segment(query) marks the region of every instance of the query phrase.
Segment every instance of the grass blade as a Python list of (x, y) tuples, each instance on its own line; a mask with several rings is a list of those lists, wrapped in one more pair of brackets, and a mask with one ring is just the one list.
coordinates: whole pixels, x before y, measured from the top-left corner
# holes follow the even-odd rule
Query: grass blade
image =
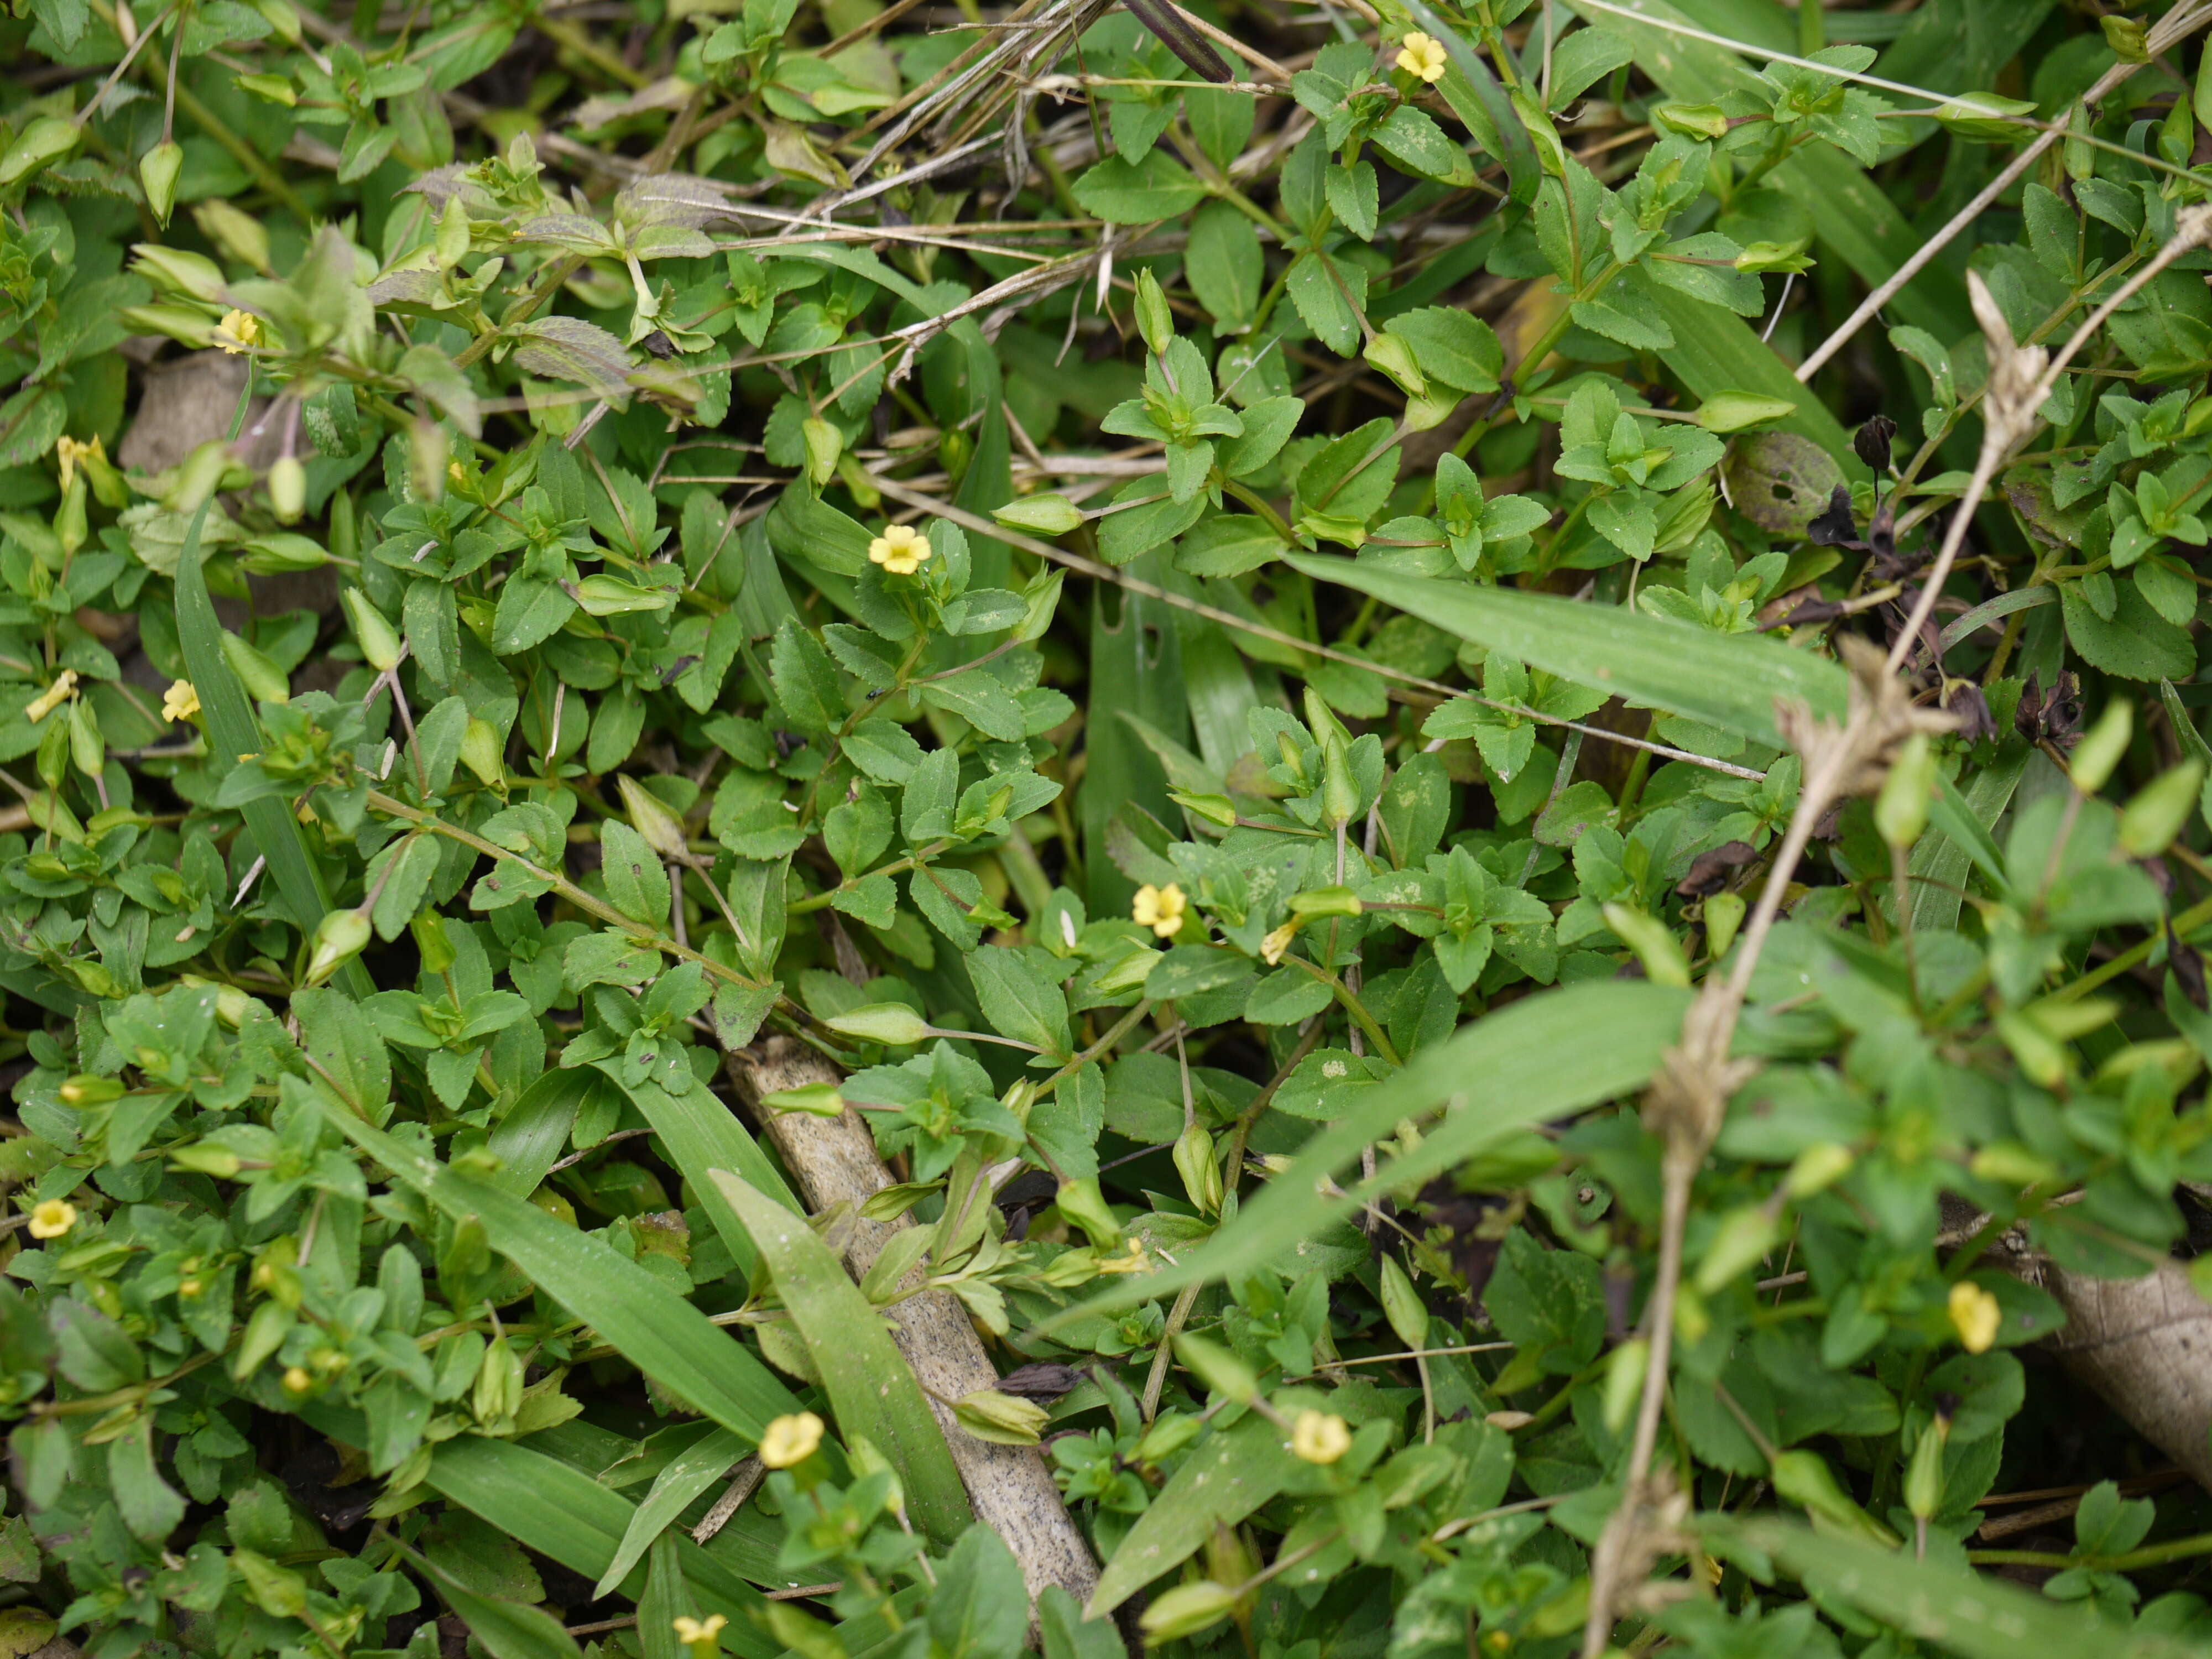
[(591, 1326), (601, 1340), (714, 1421), (756, 1445), (768, 1420), (795, 1409), (797, 1401), (758, 1359), (667, 1285), (596, 1237), (583, 1234), (493, 1183), (459, 1174), (324, 1101), (325, 1115), (390, 1171), (454, 1218), (475, 1215), (484, 1226), (492, 1249), (514, 1262), (538, 1288)]
[(750, 1449), (744, 1442), (726, 1430), (717, 1429), (671, 1461), (654, 1479), (652, 1487), (635, 1510), (611, 1560), (600, 1575), (595, 1594), (602, 1598), (617, 1589), (653, 1544), (691, 1503), (722, 1477)]
[[(1565, 1115), (1641, 1086), (1679, 1033), (1688, 994), (1640, 981), (1607, 980), (1535, 994), (1475, 1023), (1417, 1056), (1405, 1069), (1362, 1096), (1345, 1117), (1304, 1145), (1296, 1164), (1240, 1208), (1233, 1220), (1166, 1272), (1131, 1277), (1038, 1326), (1045, 1333), (1078, 1319), (1113, 1314), (1201, 1282), (1237, 1279), (1357, 1207), (1364, 1191), (1391, 1187), (1461, 1162), (1486, 1144), (1527, 1125)], [(1328, 1183), (1401, 1119), (1419, 1116), (1447, 1100), (1455, 1103), (1414, 1155), (1388, 1164), (1359, 1190), (1329, 1197)]]
[(1726, 391), (1747, 392), (1796, 404), (1796, 413), (1778, 422), (1778, 428), (1802, 435), (1829, 453), (1850, 476), (1870, 477), (1851, 450), (1849, 435), (1825, 404), (1796, 378), (1781, 358), (1754, 333), (1750, 325), (1735, 313), (1661, 284), (1652, 284), (1653, 297), (1675, 337), (1675, 344), (1659, 354), (1664, 363), (1700, 401)]
[(440, 1595), (467, 1626), (471, 1637), (495, 1659), (582, 1659), (580, 1649), (558, 1620), (542, 1607), (479, 1595), (423, 1557), (415, 1556), (413, 1564), (433, 1581)]
[(1777, 701), (1801, 700), (1820, 716), (1840, 720), (1847, 712), (1847, 678), (1841, 666), (1761, 635), (1725, 635), (1667, 619), (1539, 594), (1384, 571), (1344, 559), (1287, 553), (1286, 561), (1310, 575), (1365, 592), (1459, 636), (1506, 653), (1534, 667), (1717, 726), (1772, 747), (1784, 744), (1773, 719)]
[(696, 1087), (683, 1097), (672, 1096), (656, 1085), (647, 1084), (625, 1091), (653, 1129), (665, 1153), (684, 1176), (732, 1254), (739, 1273), (750, 1276), (757, 1257), (751, 1237), (709, 1174), (715, 1169), (729, 1169), (798, 1215), (805, 1212), (776, 1168), (726, 1105), (705, 1089)]
[(910, 1516), (930, 1536), (947, 1544), (974, 1519), (942, 1432), (908, 1365), (889, 1339), (879, 1316), (847, 1274), (842, 1263), (800, 1216), (726, 1170), (715, 1169), (709, 1176), (746, 1229), (820, 1373), (842, 1435), (866, 1437), (901, 1474)]

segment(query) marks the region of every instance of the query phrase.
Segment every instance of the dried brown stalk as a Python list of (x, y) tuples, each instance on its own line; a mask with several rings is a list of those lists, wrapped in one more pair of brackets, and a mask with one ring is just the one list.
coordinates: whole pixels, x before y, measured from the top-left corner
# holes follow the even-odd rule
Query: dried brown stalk
[[(943, 1402), (995, 1386), (999, 1376), (961, 1303), (942, 1291), (908, 1296), (890, 1310), (893, 1340), (929, 1396), (978, 1522), (999, 1534), (1016, 1556), (1033, 1601), (1048, 1586), (1058, 1584), (1081, 1603), (1087, 1601), (1099, 1578), (1097, 1563), (1037, 1449), (984, 1443), (964, 1432)], [(840, 1082), (840, 1074), (817, 1054), (777, 1036), (757, 1047), (728, 1053), (726, 1067), (738, 1091), (793, 1174), (810, 1209), (817, 1213), (844, 1203), (854, 1208), (893, 1182), (866, 1127), (849, 1106), (835, 1118), (763, 1109), (763, 1097), (811, 1085)], [(893, 1236), (913, 1224), (903, 1217), (883, 1223), (856, 1217), (845, 1243), (848, 1265), (856, 1279), (865, 1274)]]

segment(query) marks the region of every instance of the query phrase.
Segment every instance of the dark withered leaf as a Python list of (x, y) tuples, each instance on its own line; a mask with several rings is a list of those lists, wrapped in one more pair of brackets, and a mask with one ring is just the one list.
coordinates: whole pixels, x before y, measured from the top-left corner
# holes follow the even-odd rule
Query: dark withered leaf
[(1850, 491), (1846, 486), (1838, 483), (1832, 491), (1827, 507), (1812, 521), (1808, 529), (1808, 538), (1816, 545), (1830, 546), (1856, 544), (1857, 538), (1857, 529), (1852, 514)]
[(1698, 855), (1676, 888), (1676, 892), (1684, 896), (1706, 896), (1721, 890), (1734, 872), (1758, 860), (1758, 850), (1743, 841), (1730, 841)]
[(1073, 1390), (1082, 1379), (1081, 1374), (1067, 1365), (1046, 1361), (1024, 1365), (1001, 1377), (997, 1385), (998, 1392), (1035, 1401), (1055, 1400)]
[(1853, 449), (1859, 459), (1878, 473), (1887, 471), (1891, 464), (1893, 440), (1898, 428), (1895, 422), (1887, 415), (1876, 414), (1865, 422), (1853, 435)]
[(1959, 735), (1970, 744), (1978, 743), (1996, 737), (1996, 727), (1989, 704), (1980, 687), (1972, 680), (1946, 680), (1941, 707), (1960, 720)]
[(1164, 0), (1123, 0), (1128, 10), (1196, 74), (1215, 84), (1227, 83), (1235, 78), (1231, 69), (1172, 4)]

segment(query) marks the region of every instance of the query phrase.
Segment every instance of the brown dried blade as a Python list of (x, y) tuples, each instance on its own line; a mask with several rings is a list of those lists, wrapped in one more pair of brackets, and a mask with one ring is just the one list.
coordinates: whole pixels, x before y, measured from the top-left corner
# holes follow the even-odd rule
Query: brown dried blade
[(1233, 70), (1195, 30), (1169, 0), (1123, 0), (1124, 6), (1188, 67), (1204, 79), (1219, 85), (1234, 80)]

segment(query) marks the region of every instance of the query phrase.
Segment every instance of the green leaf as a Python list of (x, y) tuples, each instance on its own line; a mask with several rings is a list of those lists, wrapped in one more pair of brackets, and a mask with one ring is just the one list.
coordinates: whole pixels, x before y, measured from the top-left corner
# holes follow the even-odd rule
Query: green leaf
[(965, 1531), (937, 1570), (937, 1589), (932, 1600), (927, 1620), (933, 1653), (940, 1650), (951, 1659), (1013, 1659), (1021, 1650), (1028, 1621), (1028, 1600), (1020, 1567), (1005, 1541), (989, 1528), (978, 1523)]
[[(1642, 1086), (1668, 1047), (1678, 1041), (1688, 994), (1640, 981), (1589, 981), (1528, 997), (1462, 1029), (1448, 1041), (1424, 1049), (1395, 1077), (1361, 1094), (1342, 1119), (1304, 1146), (1293, 1166), (1277, 1176), (1206, 1243), (1182, 1256), (1179, 1265), (1109, 1288), (1037, 1327), (1047, 1334), (1083, 1316), (1109, 1316), (1196, 1284), (1235, 1282), (1364, 1202), (1360, 1194), (1384, 1190), (1445, 1170), (1528, 1125), (1565, 1116)], [(1357, 1191), (1327, 1199), (1322, 1189), (1395, 1123), (1441, 1105), (1449, 1109), (1416, 1152), (1387, 1164)]]
[(1784, 746), (1772, 716), (1776, 699), (1800, 699), (1817, 715), (1840, 721), (1847, 709), (1846, 677), (1841, 666), (1760, 635), (1724, 635), (1673, 620), (1515, 590), (1401, 574), (1344, 560), (1286, 553), (1286, 561), (1308, 574), (1373, 595), (1442, 629), (1584, 686), (1688, 717), (1769, 745)]
[(908, 1367), (884, 1330), (883, 1323), (821, 1238), (796, 1214), (727, 1170), (714, 1170), (709, 1176), (744, 1226), (820, 1372), (842, 1435), (864, 1437), (880, 1450), (899, 1473), (915, 1522), (935, 1539), (953, 1540), (973, 1517), (941, 1431)]
[(751, 1448), (745, 1440), (718, 1427), (672, 1459), (655, 1477), (652, 1487), (633, 1513), (611, 1559), (600, 1575), (593, 1597), (601, 1599), (616, 1590), (648, 1550), (692, 1502), (722, 1478)]
[(1081, 207), (1111, 224), (1145, 224), (1180, 216), (1195, 207), (1206, 192), (1198, 180), (1163, 151), (1155, 148), (1134, 166), (1118, 155), (1109, 157), (1085, 173), (1073, 185), (1073, 198)]
[(416, 1565), (431, 1579), (441, 1597), (465, 1623), (471, 1636), (495, 1659), (581, 1659), (580, 1650), (558, 1620), (543, 1607), (477, 1594), (430, 1560), (417, 1556)]
[(601, 1237), (586, 1234), (493, 1184), (447, 1168), (326, 1102), (320, 1102), (325, 1117), (391, 1172), (456, 1219), (472, 1216), (481, 1222), (492, 1250), (506, 1256), (543, 1291), (584, 1321), (632, 1364), (714, 1420), (756, 1444), (768, 1420), (796, 1409), (796, 1401), (757, 1358), (652, 1273), (618, 1255)]
[(994, 948), (969, 958), (969, 969), (985, 1018), (1000, 1035), (1037, 1046), (1048, 1055), (1066, 1059), (1073, 1051), (1066, 997), (1057, 983), (1020, 950)]

